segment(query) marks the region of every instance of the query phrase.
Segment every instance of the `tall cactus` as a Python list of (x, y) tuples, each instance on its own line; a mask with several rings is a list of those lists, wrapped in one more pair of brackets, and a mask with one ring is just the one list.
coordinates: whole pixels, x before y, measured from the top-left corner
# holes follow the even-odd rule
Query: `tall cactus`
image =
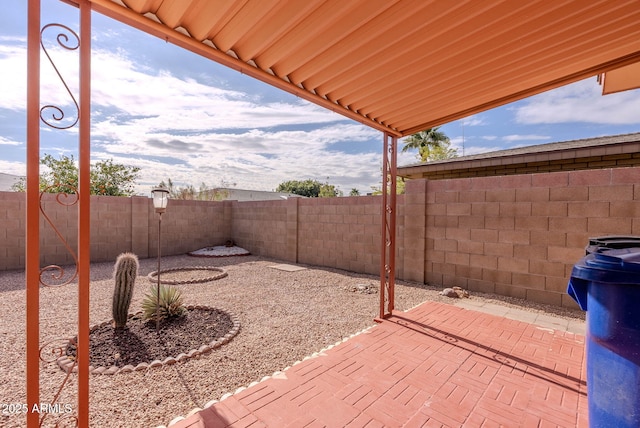
[(133, 289), (137, 275), (139, 264), (137, 256), (132, 253), (122, 253), (117, 257), (114, 273), (115, 284), (112, 305), (112, 313), (116, 328), (125, 328), (128, 316), (128, 312), (132, 297)]

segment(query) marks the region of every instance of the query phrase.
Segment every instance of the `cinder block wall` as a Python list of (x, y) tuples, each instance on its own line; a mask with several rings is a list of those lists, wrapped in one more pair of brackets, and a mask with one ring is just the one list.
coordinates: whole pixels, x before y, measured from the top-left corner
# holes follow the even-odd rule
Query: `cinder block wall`
[(331, 267), (364, 273), (377, 274), (380, 270), (381, 196), (360, 196), (344, 198), (327, 198), (299, 199), (298, 236), (298, 262), (303, 263)]
[(379, 272), (380, 227), (381, 198), (369, 196), (353, 198), (315, 198), (311, 199), (291, 198), (285, 201), (232, 202), (233, 238), (237, 245), (250, 250), (254, 254), (275, 258), (285, 261), (337, 268), (375, 274)]
[[(611, 169), (428, 181), (421, 180), (426, 188), (426, 234), (424, 258), (425, 282), (524, 298), (529, 300), (565, 306), (576, 306), (565, 292), (573, 264), (584, 256), (584, 248), (591, 236), (640, 234), (640, 186), (640, 168), (617, 168)], [(417, 280), (421, 261), (412, 256), (405, 264), (411, 264)], [(420, 192), (416, 185), (408, 186), (408, 192)]]
[[(91, 196), (91, 239), (91, 261), (113, 261), (121, 252), (132, 251), (142, 258), (157, 256), (158, 216), (155, 212), (150, 198), (142, 197), (127, 198), (102, 196)], [(162, 218), (162, 255), (181, 254), (207, 246), (221, 244), (232, 237), (230, 202), (210, 202), (171, 200), (169, 208)], [(41, 200), (44, 212), (56, 229), (48, 223), (43, 214), (40, 219), (40, 240), (41, 266), (73, 264), (73, 258), (66, 245), (77, 255), (77, 238), (78, 207), (73, 196), (61, 196), (59, 204), (56, 200), (56, 195), (44, 194)], [(0, 192), (0, 235), (3, 239), (0, 245), (0, 270), (21, 269), (25, 264), (25, 250), (26, 197), (24, 193)], [(58, 237), (56, 230), (64, 238), (64, 242)]]
[[(398, 196), (396, 271), (397, 278), (443, 286), (460, 286), (471, 290), (489, 292), (562, 306), (576, 306), (565, 292), (572, 267), (583, 255), (589, 237), (608, 235), (640, 235), (640, 167), (437, 180), (412, 180), (407, 182), (405, 195)], [(181, 254), (211, 245), (219, 245), (230, 239), (255, 254), (287, 261), (344, 269), (361, 273), (378, 274), (380, 270), (381, 196), (362, 196), (342, 198), (302, 199), (292, 198), (285, 201), (239, 202), (172, 201), (163, 218), (162, 255)], [(120, 198), (95, 196), (91, 202), (91, 257), (93, 261), (111, 261), (122, 251), (132, 251), (144, 258), (156, 256), (158, 218), (148, 197)], [(24, 268), (25, 252), (25, 194), (0, 191), (0, 270)], [(58, 205), (54, 195), (43, 195), (44, 210), (75, 251), (77, 237), (77, 206)], [(71, 258), (51, 227), (41, 219), (41, 264), (71, 264)]]
[(0, 192), (0, 270), (18, 269), (25, 266), (25, 249), (26, 197), (24, 193), (8, 192)]
[(256, 201), (242, 202), (234, 201), (230, 202), (231, 206), (232, 228), (232, 237), (237, 245), (250, 251), (254, 254), (275, 258), (285, 261), (296, 263), (297, 235), (298, 222), (297, 217), (297, 197), (281, 201)]
[[(228, 240), (233, 238), (231, 201), (170, 200), (165, 214), (162, 215), (162, 237), (161, 241), (162, 247), (162, 255), (171, 255), (182, 254), (209, 246), (216, 245), (223, 245)], [(157, 250), (158, 214), (155, 213), (152, 202), (148, 198), (148, 245), (150, 257), (157, 257)], [(145, 242), (143, 238), (141, 244)]]

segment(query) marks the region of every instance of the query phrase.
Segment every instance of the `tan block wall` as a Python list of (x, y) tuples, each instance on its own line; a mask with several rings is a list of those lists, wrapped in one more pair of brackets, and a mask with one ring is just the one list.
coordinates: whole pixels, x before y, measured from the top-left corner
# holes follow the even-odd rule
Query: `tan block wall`
[(298, 248), (298, 262), (303, 263), (331, 267), (365, 273), (376, 274), (380, 272), (381, 196), (361, 196), (357, 197), (299, 199)]
[(25, 229), (26, 219), (26, 195), (23, 193), (9, 192), (0, 192), (0, 270), (18, 269), (25, 266), (25, 257), (26, 235)]
[[(170, 200), (165, 214), (162, 215), (162, 255), (171, 255), (182, 254), (209, 246), (216, 245), (224, 245), (225, 242), (233, 237), (231, 211), (231, 202), (184, 200)], [(148, 212), (148, 245), (150, 257), (157, 257), (157, 251), (158, 217), (149, 199)]]
[(233, 239), (237, 245), (250, 251), (254, 254), (278, 259), (295, 263), (297, 258), (296, 249), (298, 221), (297, 221), (298, 201), (297, 197), (281, 201), (257, 201), (241, 202), (231, 201), (232, 235)]
[[(566, 287), (573, 265), (582, 257), (589, 238), (595, 236), (640, 234), (640, 186), (640, 168), (616, 168), (614, 169), (561, 172), (493, 177), (465, 178), (433, 181), (419, 180), (426, 184), (426, 212), (425, 281), (445, 286), (460, 286), (468, 289), (517, 297), (562, 306), (576, 306), (566, 293)], [(419, 190), (412, 186), (407, 189), (408, 193)]]
[[(95, 262), (115, 260), (118, 254), (128, 251), (134, 252), (141, 258), (157, 256), (158, 216), (155, 212), (150, 198), (142, 197), (127, 198), (102, 196), (91, 196), (90, 226), (91, 240), (91, 260)], [(211, 245), (220, 245), (232, 237), (230, 202), (212, 202), (171, 200), (167, 211), (162, 218), (162, 255), (181, 254)], [(42, 214), (40, 221), (40, 242), (41, 266), (73, 264), (73, 258), (66, 246), (77, 254), (77, 240), (78, 206), (72, 196), (60, 198), (63, 204), (56, 202), (56, 195), (46, 194), (42, 197), (42, 209), (54, 226), (50, 225)], [(0, 245), (0, 270), (21, 269), (25, 264), (25, 245), (26, 199), (24, 193), (0, 192), (0, 235), (3, 239)], [(56, 230), (60, 233), (65, 242), (58, 237)]]
[[(398, 196), (396, 271), (397, 278), (443, 286), (460, 286), (471, 290), (494, 293), (562, 306), (576, 306), (565, 292), (572, 267), (582, 257), (589, 237), (608, 235), (640, 235), (640, 183), (640, 167), (437, 180), (412, 180), (407, 182), (405, 195)], [(162, 255), (181, 254), (211, 245), (220, 245), (230, 239), (255, 254), (280, 260), (342, 269), (362, 273), (376, 274), (380, 272), (381, 196), (361, 196), (340, 198), (304, 199), (293, 198), (284, 201), (238, 202), (171, 201), (162, 221)], [(123, 251), (133, 251), (142, 258), (157, 256), (158, 217), (148, 197), (119, 198), (95, 196), (91, 202), (91, 257), (93, 261), (110, 261)], [(25, 255), (25, 194), (0, 191), (0, 270), (24, 268)], [(44, 195), (44, 210), (75, 251), (77, 237), (77, 207), (57, 204), (53, 195)], [(68, 264), (73, 260), (50, 226), (41, 219), (41, 264)]]

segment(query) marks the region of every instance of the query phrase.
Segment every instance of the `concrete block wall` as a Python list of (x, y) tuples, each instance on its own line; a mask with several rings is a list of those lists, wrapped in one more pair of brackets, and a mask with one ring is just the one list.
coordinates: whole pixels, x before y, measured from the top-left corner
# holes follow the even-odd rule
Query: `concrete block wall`
[(360, 197), (299, 199), (298, 236), (298, 262), (303, 263), (331, 267), (364, 273), (377, 274), (380, 270), (381, 196), (358, 196)]
[(426, 268), (426, 254), (429, 243), (433, 248), (433, 240), (427, 241), (427, 188), (428, 180), (410, 180), (406, 182), (403, 203), (399, 206), (398, 215), (400, 220), (398, 230), (398, 266), (397, 273), (400, 278), (421, 283), (426, 282), (425, 276)]
[[(92, 260), (99, 261), (115, 260), (118, 254), (127, 251), (133, 251), (133, 211), (134, 201), (142, 200), (149, 203), (150, 199), (141, 197), (127, 198), (104, 196), (91, 196), (91, 220), (90, 224), (91, 254)], [(58, 211), (64, 216), (69, 219), (65, 226), (65, 233), (63, 234), (70, 244), (74, 245), (77, 238), (77, 206), (73, 206), (65, 212), (57, 204), (53, 203), (46, 207), (45, 211), (52, 210)], [(139, 257), (144, 258), (149, 253), (140, 253)]]
[(277, 201), (257, 201), (241, 202), (235, 201), (229, 202), (231, 206), (232, 228), (232, 238), (237, 245), (250, 251), (254, 254), (275, 258), (285, 261), (295, 263), (297, 258), (297, 233), (298, 223), (297, 219), (298, 203), (298, 198), (292, 198), (287, 200)]
[[(231, 201), (213, 201), (179, 200), (169, 200), (166, 213), (162, 214), (162, 229), (161, 250), (163, 255), (172, 255), (183, 254), (212, 245), (223, 245), (228, 240), (233, 238), (231, 210)], [(148, 257), (157, 257), (158, 213), (157, 215), (149, 198), (147, 221), (148, 227)], [(143, 239), (140, 244), (145, 244)]]
[[(91, 261), (114, 261), (118, 254), (128, 251), (134, 252), (141, 258), (157, 256), (158, 216), (154, 211), (151, 199), (146, 197), (133, 197), (129, 198), (102, 196), (92, 196), (90, 229), (91, 237)], [(232, 237), (230, 202), (210, 202), (170, 200), (170, 206), (162, 220), (162, 255), (181, 254), (211, 245), (220, 245)], [(59, 204), (54, 194), (44, 194), (41, 199), (43, 210), (55, 227), (50, 226), (44, 216), (40, 216), (40, 265), (67, 265), (73, 263), (73, 257), (69, 252), (66, 245), (77, 255), (77, 239), (78, 207), (73, 196), (61, 196)], [(22, 269), (25, 265), (26, 237), (26, 194), (14, 192), (0, 192), (0, 238), (0, 270)], [(64, 242), (58, 237), (56, 230), (64, 238)]]
[[(589, 237), (608, 235), (640, 235), (640, 167), (432, 180), (408, 180), (405, 195), (398, 196), (396, 271), (397, 278), (440, 286), (460, 286), (470, 290), (494, 293), (562, 306), (576, 307), (565, 291), (572, 267), (583, 255)], [(182, 254), (210, 245), (222, 245), (228, 238), (255, 254), (290, 262), (338, 268), (361, 273), (378, 274), (380, 270), (381, 196), (356, 197), (309, 199), (293, 198), (281, 201), (243, 202), (170, 201), (170, 207), (163, 216), (162, 255)], [(91, 257), (93, 261), (112, 261), (120, 252), (133, 251), (142, 258), (156, 256), (158, 218), (148, 197), (120, 198), (95, 196), (91, 202)], [(24, 268), (26, 203), (24, 193), (0, 192), (0, 270)], [(45, 211), (72, 248), (76, 249), (77, 207), (57, 204), (54, 195), (43, 195)], [(51, 227), (41, 218), (41, 264), (71, 264), (71, 258)]]
[[(573, 264), (584, 256), (584, 247), (592, 236), (640, 234), (640, 186), (640, 168), (616, 168), (614, 169), (594, 170), (426, 181), (426, 202), (425, 282), (447, 286), (460, 286), (468, 289), (517, 297), (560, 306), (576, 306), (565, 292)], [(413, 264), (419, 265), (420, 261), (412, 260)]]
[[(345, 198), (291, 198), (285, 201), (232, 202), (233, 236), (236, 244), (256, 254), (294, 263), (300, 263), (337, 268), (363, 273), (378, 274), (380, 270), (381, 196), (362, 196)], [(399, 210), (402, 210), (402, 196), (399, 196)], [(398, 233), (398, 242), (402, 242), (402, 236)], [(399, 263), (398, 274), (402, 271)], [(399, 219), (399, 228), (403, 219)]]
[(25, 257), (26, 237), (25, 233), (26, 213), (26, 195), (23, 193), (9, 192), (0, 192), (0, 270), (18, 269), (25, 266)]

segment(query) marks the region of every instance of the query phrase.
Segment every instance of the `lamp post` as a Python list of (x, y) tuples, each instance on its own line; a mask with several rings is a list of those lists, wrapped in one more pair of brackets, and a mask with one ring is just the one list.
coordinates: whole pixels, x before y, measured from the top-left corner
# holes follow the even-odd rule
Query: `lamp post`
[(155, 212), (159, 214), (158, 231), (158, 240), (157, 263), (157, 288), (156, 311), (156, 332), (159, 333), (159, 316), (160, 294), (160, 277), (161, 243), (161, 228), (162, 214), (166, 211), (169, 195), (169, 191), (165, 187), (162, 186), (152, 189), (153, 204), (155, 209)]

